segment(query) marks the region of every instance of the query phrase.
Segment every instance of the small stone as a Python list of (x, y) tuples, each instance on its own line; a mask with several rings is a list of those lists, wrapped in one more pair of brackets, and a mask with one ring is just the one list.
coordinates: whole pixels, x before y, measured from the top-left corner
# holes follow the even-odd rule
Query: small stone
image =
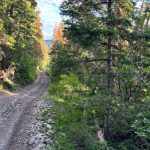
[(47, 144), (52, 145), (53, 143), (54, 142), (50, 139), (45, 139), (44, 143), (45, 142)]
[(36, 149), (38, 150), (42, 150), (45, 146), (45, 144), (40, 143), (37, 147), (36, 145)]
[(37, 138), (34, 143), (36, 145), (38, 145), (40, 142)]
[(35, 141), (34, 137), (33, 139), (32, 137), (29, 142), (29, 145), (33, 145)]
[(50, 117), (48, 120), (49, 123), (53, 122), (53, 121)]
[(42, 125), (41, 121), (40, 123), (39, 121), (36, 125), (39, 127), (43, 126)]
[(54, 131), (50, 130), (48, 130), (48, 134), (54, 134)]
[(46, 124), (46, 126), (49, 130), (50, 129), (52, 128), (50, 124)]
[(36, 134), (36, 139), (41, 139), (42, 138), (42, 134), (40, 132), (37, 136)]

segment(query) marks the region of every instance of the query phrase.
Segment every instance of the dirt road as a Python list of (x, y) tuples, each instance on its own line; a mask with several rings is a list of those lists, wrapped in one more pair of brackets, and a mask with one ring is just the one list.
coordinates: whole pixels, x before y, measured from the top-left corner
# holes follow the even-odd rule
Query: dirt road
[(48, 84), (48, 80), (47, 77), (44, 72), (40, 72), (35, 82), (32, 84), (26, 87), (15, 93), (17, 95), (5, 94), (6, 95), (0, 94), (0, 150), (30, 150), (31, 148), (27, 144), (26, 142), (30, 133), (30, 130), (28, 126), (30, 126), (31, 128), (32, 120), (35, 117), (34, 114), (33, 108), (36, 107), (36, 103), (42, 95), (46, 89)]

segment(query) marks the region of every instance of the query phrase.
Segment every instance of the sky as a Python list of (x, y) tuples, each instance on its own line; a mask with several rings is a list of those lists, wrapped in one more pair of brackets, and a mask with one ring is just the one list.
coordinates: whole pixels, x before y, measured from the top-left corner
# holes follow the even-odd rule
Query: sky
[(38, 9), (40, 12), (41, 21), (42, 25), (42, 29), (44, 37), (45, 40), (52, 39), (53, 32), (56, 25), (60, 23), (61, 19), (59, 7), (62, 1), (63, 0), (36, 0), (38, 4)]
[[(43, 36), (44, 34), (44, 39), (47, 40), (52, 39), (53, 32), (56, 25), (60, 23), (61, 20), (60, 11), (59, 7), (62, 1), (63, 0), (36, 0), (38, 4), (38, 9), (40, 12), (41, 22), (43, 26), (42, 25)], [(140, 0), (133, 0), (137, 2)]]

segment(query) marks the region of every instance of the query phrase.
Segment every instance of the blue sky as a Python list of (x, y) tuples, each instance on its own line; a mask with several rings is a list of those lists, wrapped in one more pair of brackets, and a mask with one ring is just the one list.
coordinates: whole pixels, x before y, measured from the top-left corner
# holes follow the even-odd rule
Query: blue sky
[(42, 28), (44, 37), (44, 39), (51, 39), (53, 34), (54, 29), (57, 24), (60, 23), (61, 19), (59, 7), (62, 1), (63, 0), (36, 0), (38, 4), (38, 8), (40, 11), (40, 15), (42, 24), (43, 24)]
[[(40, 14), (42, 25), (43, 23), (42, 29), (44, 37), (45, 40), (50, 39), (52, 39), (53, 32), (56, 25), (60, 23), (61, 19), (59, 7), (62, 1), (63, 0), (36, 0), (38, 4), (38, 10), (40, 10)], [(140, 1), (138, 0), (133, 0), (136, 1)]]

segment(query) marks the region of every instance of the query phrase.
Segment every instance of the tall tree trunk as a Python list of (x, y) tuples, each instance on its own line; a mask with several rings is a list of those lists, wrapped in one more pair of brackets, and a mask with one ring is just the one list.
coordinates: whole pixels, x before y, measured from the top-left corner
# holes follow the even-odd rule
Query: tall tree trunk
[[(110, 35), (108, 38), (108, 43), (107, 41), (108, 47), (108, 79), (107, 80), (108, 84), (108, 88), (111, 93), (112, 87), (112, 38)], [(111, 28), (111, 22), (112, 8), (112, 0), (109, 0), (108, 3), (108, 18), (110, 19), (108, 23), (108, 30), (112, 29)]]
[[(107, 41), (108, 47), (108, 68), (107, 77), (108, 89), (111, 94), (112, 88), (112, 38), (110, 35), (108, 38), (108, 43)], [(108, 108), (110, 107), (106, 108), (105, 114), (104, 129), (104, 135), (106, 140), (110, 140), (111, 139), (110, 124), (110, 108)], [(112, 0), (109, 0), (108, 3), (108, 16), (109, 20), (108, 25), (108, 30), (112, 29), (111, 28), (111, 23), (112, 7)]]
[(104, 125), (104, 136), (106, 140), (111, 140), (111, 136), (110, 125), (110, 110), (108, 107), (105, 112), (104, 118), (105, 116)]

